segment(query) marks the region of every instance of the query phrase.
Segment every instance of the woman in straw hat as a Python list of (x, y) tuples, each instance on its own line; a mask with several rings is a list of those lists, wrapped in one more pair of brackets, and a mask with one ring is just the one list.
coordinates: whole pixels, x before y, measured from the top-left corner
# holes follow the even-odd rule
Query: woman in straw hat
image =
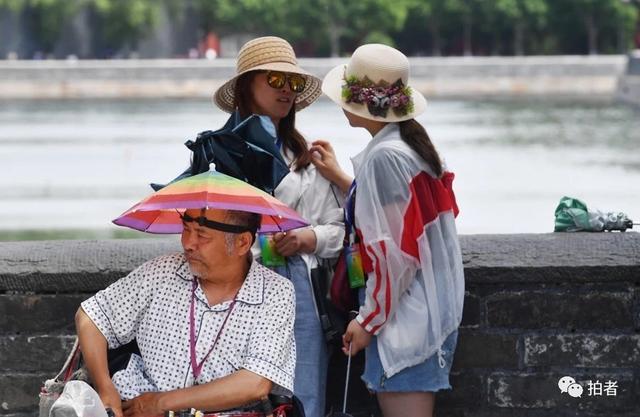
[[(425, 130), (414, 118), (425, 110), (426, 98), (408, 85), (409, 61), (400, 51), (382, 44), (367, 44), (356, 49), (347, 65), (337, 66), (327, 74), (322, 85), (323, 92), (342, 108), (351, 126), (364, 128), (374, 137), (366, 148), (352, 159), (355, 175), (355, 181), (341, 170), (329, 143), (317, 141), (311, 149), (320, 155), (312, 161), (322, 173), (348, 194), (346, 224), (353, 234), (351, 254), (361, 257), (362, 275), (368, 278), (361, 289), (359, 314), (348, 326), (343, 338), (343, 352), (354, 354), (366, 347), (365, 371), (362, 377), (369, 389), (377, 393), (378, 401), (385, 417), (432, 416), (436, 390), (449, 389), (449, 374), (461, 319), (464, 291), (463, 267), (455, 223), (458, 211), (452, 189), (453, 174), (447, 171)], [(350, 281), (358, 277), (355, 273), (350, 276)]]
[(243, 119), (252, 114), (260, 115), (273, 123), (277, 143), (285, 160), (292, 170), (275, 189), (275, 196), (297, 211), (313, 224), (312, 228), (276, 234), (273, 238), (277, 252), (286, 257), (286, 265), (273, 267), (279, 273), (291, 279), (296, 291), (296, 310), (295, 333), (297, 355), (294, 394), (302, 400), (307, 417), (323, 417), (328, 355), (310, 284), (310, 270), (318, 264), (318, 259), (336, 258), (342, 246), (344, 231), (343, 215), (336, 192), (330, 182), (317, 172), (312, 162), (307, 142), (295, 127), (295, 114), (314, 102), (321, 95), (320, 80), (298, 66), (294, 51), (288, 42), (278, 37), (261, 37), (248, 42), (241, 48), (237, 60), (237, 74), (214, 93), (214, 103), (226, 112), (238, 112)]

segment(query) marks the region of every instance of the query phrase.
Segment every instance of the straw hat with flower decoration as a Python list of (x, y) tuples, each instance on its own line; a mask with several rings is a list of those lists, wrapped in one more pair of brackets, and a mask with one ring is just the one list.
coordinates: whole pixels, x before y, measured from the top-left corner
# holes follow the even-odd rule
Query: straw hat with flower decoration
[(300, 74), (306, 78), (306, 86), (303, 92), (297, 94), (295, 101), (296, 111), (300, 111), (312, 103), (321, 95), (320, 80), (308, 72), (299, 67), (293, 48), (287, 41), (278, 37), (268, 36), (254, 39), (244, 44), (238, 53), (236, 75), (230, 80), (225, 83), (214, 92), (213, 101), (218, 107), (231, 114), (235, 109), (234, 104), (235, 85), (238, 77), (250, 71), (263, 70), (279, 71)]
[(425, 110), (427, 102), (423, 95), (408, 85), (409, 73), (409, 62), (406, 56), (396, 49), (382, 44), (365, 44), (356, 49), (347, 65), (340, 65), (332, 69), (325, 77), (322, 84), (322, 91), (333, 101), (345, 110), (349, 112), (370, 120), (386, 122), (398, 122), (414, 118)]

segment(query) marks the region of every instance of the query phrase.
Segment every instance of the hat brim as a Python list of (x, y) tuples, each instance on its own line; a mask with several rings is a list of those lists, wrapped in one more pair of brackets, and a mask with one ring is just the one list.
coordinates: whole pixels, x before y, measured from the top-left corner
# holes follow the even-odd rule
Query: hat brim
[(238, 74), (218, 88), (213, 95), (213, 100), (214, 104), (224, 111), (232, 114), (235, 110), (234, 104), (235, 86), (238, 77), (248, 72), (264, 70), (279, 71), (298, 74), (305, 76), (306, 80), (306, 89), (301, 93), (297, 94), (295, 101), (295, 105), (296, 111), (300, 111), (314, 102), (322, 94), (321, 87), (321, 80), (312, 74), (295, 65), (284, 62), (274, 62), (256, 66), (249, 69)]
[(373, 115), (369, 112), (365, 104), (349, 103), (345, 102), (342, 97), (342, 87), (344, 83), (344, 76), (346, 68), (346, 63), (336, 67), (329, 71), (322, 82), (322, 92), (326, 95), (339, 106), (345, 110), (356, 115), (370, 120), (386, 122), (398, 122), (412, 119), (425, 111), (428, 100), (418, 91), (410, 87), (411, 91), (411, 97), (413, 101), (413, 111), (403, 116), (398, 116), (390, 110), (385, 117)]

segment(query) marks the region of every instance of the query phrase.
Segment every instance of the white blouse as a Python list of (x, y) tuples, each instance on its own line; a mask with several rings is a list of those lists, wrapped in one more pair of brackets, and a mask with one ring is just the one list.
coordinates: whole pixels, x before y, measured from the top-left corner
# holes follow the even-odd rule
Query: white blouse
[[(291, 168), (290, 173), (285, 176), (274, 192), (276, 198), (296, 211), (311, 224), (310, 228), (314, 231), (316, 238), (316, 248), (313, 254), (300, 253), (309, 270), (318, 265), (318, 258), (327, 259), (337, 258), (343, 246), (344, 228), (344, 218), (342, 206), (345, 196), (340, 190), (318, 172), (313, 164), (297, 172), (293, 170), (293, 157), (282, 151), (282, 156)], [(252, 248), (253, 257), (260, 257), (260, 245), (256, 242)]]
[(317, 239), (316, 249), (313, 255), (302, 254), (308, 265), (315, 266), (316, 256), (320, 258), (335, 258), (339, 255), (342, 245), (344, 234), (344, 220), (342, 206), (344, 195), (315, 169), (317, 168), (312, 164), (297, 172), (293, 170), (293, 159), (284, 152), (282, 154), (285, 160), (291, 167), (291, 171), (282, 181), (275, 190), (275, 197), (298, 212), (301, 216), (310, 222)]

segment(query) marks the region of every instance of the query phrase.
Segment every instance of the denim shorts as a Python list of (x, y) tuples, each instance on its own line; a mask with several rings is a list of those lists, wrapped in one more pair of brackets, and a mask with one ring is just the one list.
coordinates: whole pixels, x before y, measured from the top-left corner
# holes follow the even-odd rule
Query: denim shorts
[(412, 367), (406, 368), (389, 378), (384, 378), (384, 371), (379, 357), (376, 337), (372, 338), (371, 342), (365, 351), (365, 368), (362, 379), (370, 391), (379, 392), (436, 392), (440, 390), (451, 389), (449, 377), (458, 335), (457, 330), (448, 336), (441, 348), (444, 367), (440, 366), (439, 356), (437, 352), (423, 362)]
[[(440, 390), (451, 389), (449, 377), (458, 337), (458, 330), (454, 330), (445, 340), (441, 348), (441, 355), (436, 352), (422, 363), (406, 368), (389, 378), (385, 378), (383, 368), (378, 352), (377, 337), (373, 337), (365, 350), (365, 370), (361, 377), (369, 390), (375, 392), (436, 392)], [(364, 291), (360, 291), (360, 302), (364, 301)]]

